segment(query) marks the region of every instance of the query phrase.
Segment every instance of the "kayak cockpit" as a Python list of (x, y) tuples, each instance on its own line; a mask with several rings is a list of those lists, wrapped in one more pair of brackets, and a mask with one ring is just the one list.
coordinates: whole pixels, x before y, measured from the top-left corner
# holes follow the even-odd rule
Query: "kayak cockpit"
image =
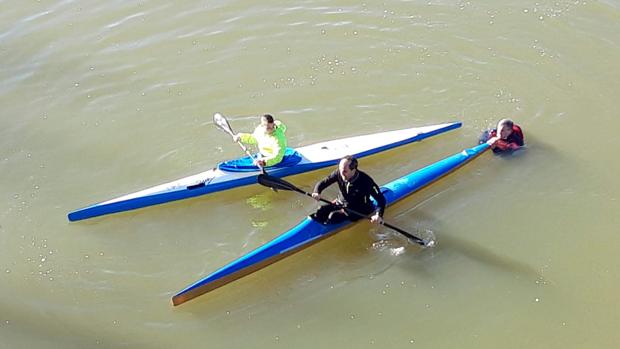
[[(231, 172), (250, 172), (257, 171), (260, 169), (254, 165), (254, 158), (247, 156), (240, 158), (231, 160), (219, 163), (217, 167), (222, 171)], [(273, 166), (266, 167), (266, 169), (275, 168), (291, 167), (299, 163), (302, 159), (301, 155), (293, 148), (287, 148), (284, 155), (283, 160), (279, 163)]]

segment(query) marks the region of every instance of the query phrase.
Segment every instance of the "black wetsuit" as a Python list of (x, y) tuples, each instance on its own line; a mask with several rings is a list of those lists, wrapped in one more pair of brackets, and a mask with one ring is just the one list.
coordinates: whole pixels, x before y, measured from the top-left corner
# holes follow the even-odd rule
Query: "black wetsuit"
[[(352, 210), (367, 215), (377, 211), (382, 218), (386, 204), (386, 200), (379, 187), (370, 176), (358, 169), (350, 181), (345, 181), (337, 169), (315, 185), (314, 192), (319, 193), (332, 184), (337, 182), (340, 190), (338, 201), (346, 207)], [(336, 223), (341, 222), (347, 219), (354, 221), (364, 218), (346, 211), (341, 213), (341, 207), (334, 204), (324, 204), (310, 217), (322, 223)], [(374, 206), (371, 197), (375, 199), (377, 203), (377, 207)]]

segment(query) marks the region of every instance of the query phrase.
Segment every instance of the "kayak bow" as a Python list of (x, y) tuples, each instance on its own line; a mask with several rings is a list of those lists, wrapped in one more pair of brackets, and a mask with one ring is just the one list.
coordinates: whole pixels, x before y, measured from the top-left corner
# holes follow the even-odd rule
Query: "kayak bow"
[[(256, 183), (257, 176), (262, 172), (252, 165), (252, 160), (249, 156), (219, 164), (216, 168), (191, 176), (82, 208), (69, 213), (68, 217), (69, 221), (76, 221), (103, 215), (127, 211), (149, 206), (190, 198), (215, 192)], [(461, 127), (461, 122), (452, 122), (443, 124), (390, 131), (323, 142), (294, 149), (288, 149), (288, 155), (282, 163), (268, 168), (270, 176), (283, 177), (311, 171), (334, 165), (345, 155), (353, 155), (357, 157), (364, 157), (440, 134)]]
[[(309, 218), (307, 218), (297, 225), (273, 240), (246, 254), (179, 292), (172, 299), (172, 303), (176, 306), (229, 283), (299, 251), (353, 224), (348, 221), (336, 224), (323, 225)], [(392, 181), (381, 187), (388, 206), (419, 190), (451, 172), (488, 150), (489, 146), (485, 143), (465, 150)]]

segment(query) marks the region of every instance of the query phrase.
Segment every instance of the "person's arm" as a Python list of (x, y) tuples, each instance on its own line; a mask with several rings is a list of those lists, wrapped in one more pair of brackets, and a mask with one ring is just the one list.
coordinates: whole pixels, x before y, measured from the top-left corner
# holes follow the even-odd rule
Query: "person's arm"
[(516, 150), (517, 150), (521, 147), (520, 146), (518, 143), (514, 142), (510, 142), (509, 144), (508, 142), (508, 148), (513, 151)]
[(286, 126), (279, 121), (277, 119), (275, 122), (276, 128), (270, 140), (269, 149), (270, 147), (270, 153), (262, 159), (265, 163), (265, 166), (271, 166), (275, 165), (279, 163), (283, 160), (287, 145), (286, 135), (285, 137)]
[(514, 141), (518, 146), (524, 146), (524, 136), (522, 131), (520, 127), (515, 125), (513, 129)]
[(284, 134), (286, 132), (287, 128), (287, 126), (279, 120), (276, 120), (274, 121), (276, 129), (283, 133)]
[(245, 144), (257, 144), (257, 140), (253, 134), (247, 133), (239, 133), (235, 135), (236, 137), (238, 139), (234, 139), (235, 137), (233, 138), (235, 141), (239, 141)]
[(519, 140), (509, 140), (511, 141), (499, 139), (492, 147), (494, 149), (498, 149), (502, 151), (503, 151), (512, 150), (510, 151), (518, 150), (523, 143), (518, 141)]
[(320, 198), (320, 194), (323, 190), (331, 185), (337, 181), (338, 171), (334, 171), (320, 181), (316, 183), (312, 195), (312, 197), (319, 201)]
[(505, 151), (511, 149), (510, 143), (505, 140), (499, 139), (497, 139), (491, 147), (494, 149), (498, 149), (501, 151)]
[(370, 220), (374, 223), (382, 223), (383, 219), (383, 215), (385, 210), (386, 204), (386, 200), (379, 186), (371, 179), (372, 185), (371, 192), (371, 196), (375, 199), (377, 203), (377, 207), (374, 213)]
[(500, 140), (500, 138), (497, 134), (497, 132), (494, 128), (493, 130), (487, 131), (487, 138), (486, 143), (493, 149), (494, 149), (498, 140)]
[(496, 147), (497, 143), (500, 139), (498, 136), (496, 136), (489, 138), (486, 142), (493, 150)]

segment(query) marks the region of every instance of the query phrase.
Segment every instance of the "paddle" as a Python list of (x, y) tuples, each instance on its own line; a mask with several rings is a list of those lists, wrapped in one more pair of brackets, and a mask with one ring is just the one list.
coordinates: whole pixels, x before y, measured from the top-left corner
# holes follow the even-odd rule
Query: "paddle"
[[(223, 115), (219, 113), (215, 113), (213, 116), (213, 120), (216, 127), (228, 134), (234, 138), (234, 133), (227, 119)], [(252, 155), (241, 141), (237, 141), (237, 142), (244, 152), (251, 158), (253, 158)], [(261, 173), (266, 175), (267, 173), (263, 166), (257, 164), (258, 168), (260, 169)]]
[[(269, 187), (273, 189), (279, 189), (284, 190), (293, 191), (312, 197), (312, 194), (307, 192), (284, 180), (280, 178), (275, 177), (265, 174), (260, 174), (258, 177), (258, 181), (261, 185)], [(381, 223), (387, 227), (392, 229), (400, 233), (413, 241), (418, 244), (423, 246), (427, 246), (426, 242), (422, 239), (413, 235), (410, 233), (390, 224), (386, 222)], [(370, 220), (370, 218), (366, 215), (353, 210), (343, 206), (341, 207), (348, 212), (358, 216), (363, 217)], [(329, 201), (323, 198), (319, 198), (320, 201), (330, 204), (334, 204)]]

